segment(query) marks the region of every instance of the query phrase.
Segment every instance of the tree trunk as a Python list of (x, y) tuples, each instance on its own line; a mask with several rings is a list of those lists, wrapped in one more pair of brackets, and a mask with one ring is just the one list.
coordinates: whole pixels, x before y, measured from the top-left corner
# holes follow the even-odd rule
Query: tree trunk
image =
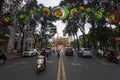
[(76, 32), (76, 36), (77, 40), (76, 38), (77, 42), (77, 50), (81, 49), (80, 48), (79, 45), (79, 41), (77, 33)]
[(0, 0), (0, 16), (2, 13), (2, 8), (4, 1), (5, 0)]

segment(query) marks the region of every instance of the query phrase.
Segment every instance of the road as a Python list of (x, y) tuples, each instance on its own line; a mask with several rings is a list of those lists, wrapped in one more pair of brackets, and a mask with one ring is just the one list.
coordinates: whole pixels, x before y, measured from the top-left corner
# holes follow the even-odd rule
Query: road
[(40, 73), (41, 74), (36, 74), (36, 64), (37, 56), (32, 57), (28, 57), (13, 59), (7, 61), (4, 65), (0, 65), (0, 80), (120, 80), (120, 64), (117, 64), (109, 63), (105, 60), (103, 59), (99, 59), (95, 57), (91, 58), (81, 58), (74, 54), (74, 56), (65, 56), (63, 52), (63, 56), (62, 54), (59, 60), (56, 55), (57, 54), (53, 54), (47, 58), (47, 66), (46, 70)]

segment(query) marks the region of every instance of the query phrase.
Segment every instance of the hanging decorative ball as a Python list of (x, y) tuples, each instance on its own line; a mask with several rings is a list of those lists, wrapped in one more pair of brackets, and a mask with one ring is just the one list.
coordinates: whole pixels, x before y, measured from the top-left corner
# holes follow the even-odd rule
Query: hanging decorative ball
[(70, 12), (73, 17), (77, 17), (78, 16), (78, 12), (77, 8), (73, 8), (73, 10), (72, 8)]
[(80, 11), (83, 11), (84, 9), (83, 5), (82, 7), (81, 5), (79, 8)]
[(63, 13), (61, 10), (56, 10), (54, 13), (55, 16), (58, 17), (62, 17)]
[(87, 8), (86, 11), (86, 12), (90, 13), (88, 12), (91, 12), (91, 8)]
[(6, 22), (10, 22), (10, 17), (5, 17), (4, 20)]
[(36, 20), (38, 18), (38, 14), (34, 14), (34, 19)]
[(87, 13), (83, 12), (82, 14), (81, 12), (80, 18), (82, 19), (86, 19), (87, 17)]
[(102, 12), (98, 11), (97, 10), (94, 14), (94, 17), (97, 19), (101, 19), (102, 17)]
[(28, 12), (31, 14), (35, 13), (34, 12), (34, 10), (32, 9)]
[(49, 16), (50, 14), (50, 9), (46, 7), (44, 8), (43, 9), (43, 16)]
[(55, 7), (52, 11), (52, 15), (58, 18), (63, 19), (64, 19), (68, 16), (69, 12), (67, 8), (68, 7), (62, 6), (57, 6), (59, 7)]
[(4, 14), (3, 14), (1, 18), (0, 19), (0, 24), (7, 27), (8, 26), (12, 25), (13, 17), (12, 19), (12, 14), (8, 12)]
[(23, 15), (22, 13), (19, 17), (20, 19), (24, 19), (25, 17), (24, 13)]
[(43, 9), (39, 8), (37, 10), (38, 12), (42, 10)]
[(101, 13), (102, 12), (105, 12), (105, 9), (104, 8), (100, 8)]
[(107, 15), (107, 21), (113, 22), (115, 19), (115, 15), (112, 13), (108, 12)]
[(58, 18), (63, 18), (63, 17), (65, 13), (62, 7), (58, 6), (59, 7), (55, 7), (52, 12), (52, 15)]
[(106, 21), (110, 24), (115, 24), (119, 22), (119, 18), (118, 11), (116, 10), (112, 10), (114, 9), (110, 10), (107, 12), (106, 19)]

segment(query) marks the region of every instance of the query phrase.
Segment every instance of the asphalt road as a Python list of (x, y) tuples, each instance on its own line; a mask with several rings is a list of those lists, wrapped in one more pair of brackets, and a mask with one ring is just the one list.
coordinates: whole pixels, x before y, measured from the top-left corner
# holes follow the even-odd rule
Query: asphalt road
[(56, 55), (57, 54), (52, 54), (51, 56), (47, 58), (47, 66), (46, 70), (40, 73), (41, 74), (36, 74), (36, 64), (37, 56), (31, 57), (27, 57), (15, 59), (9, 60), (3, 65), (0, 65), (0, 80), (120, 80), (120, 64), (117, 64), (109, 63), (105, 60), (103, 59), (99, 59), (95, 57), (91, 58), (81, 58), (76, 55), (76, 54), (73, 56), (65, 56), (63, 52), (63, 56), (62, 54), (59, 60)]

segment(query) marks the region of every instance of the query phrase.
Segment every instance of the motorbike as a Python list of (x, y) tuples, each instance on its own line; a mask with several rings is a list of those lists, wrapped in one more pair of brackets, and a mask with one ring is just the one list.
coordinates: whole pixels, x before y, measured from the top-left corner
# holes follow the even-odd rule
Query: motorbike
[(38, 55), (37, 66), (37, 73), (38, 75), (41, 71), (45, 70), (46, 66), (46, 64), (45, 57), (41, 55), (39, 57)]
[(114, 55), (108, 54), (107, 57), (107, 61), (112, 62), (118, 64), (119, 64), (119, 60), (117, 56), (118, 55)]
[(59, 52), (57, 55), (58, 59), (60, 56)]

